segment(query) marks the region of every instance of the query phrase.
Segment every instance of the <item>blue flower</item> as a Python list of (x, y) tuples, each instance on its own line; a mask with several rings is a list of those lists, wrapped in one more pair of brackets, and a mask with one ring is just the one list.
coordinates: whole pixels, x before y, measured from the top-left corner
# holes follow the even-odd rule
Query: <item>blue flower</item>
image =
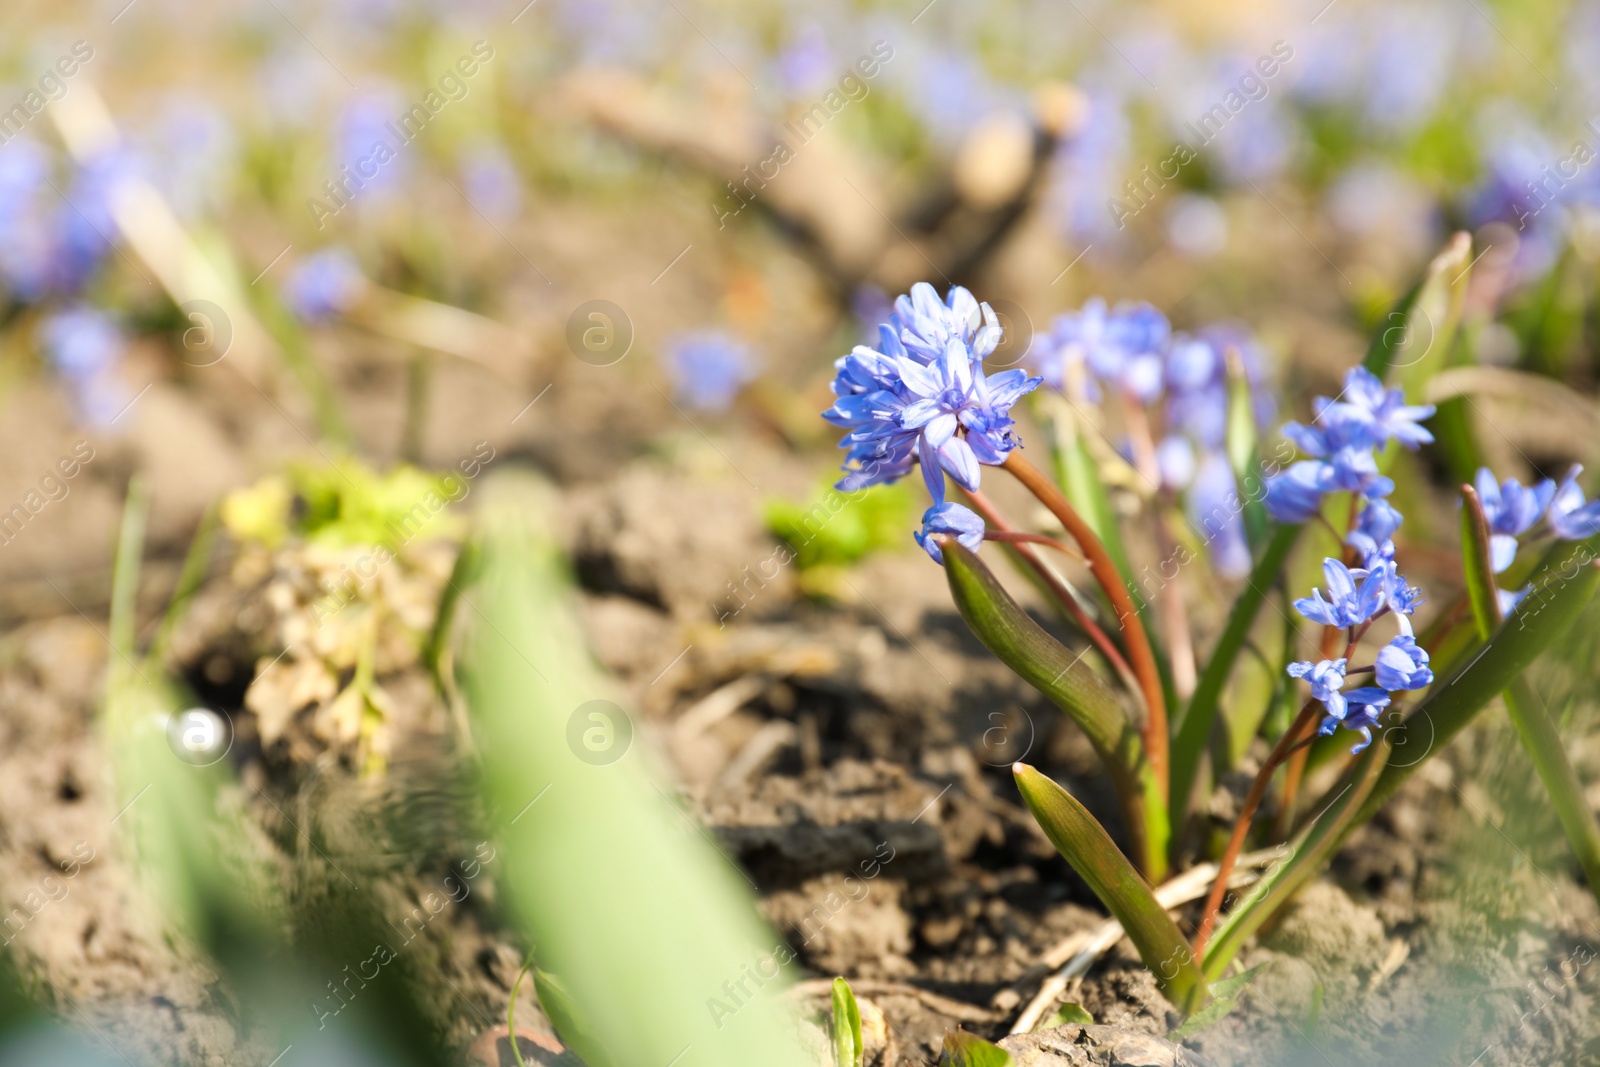
[(1321, 725), (1319, 733), (1324, 736), (1332, 734), (1340, 726), (1362, 735), (1363, 741), (1351, 750), (1353, 755), (1362, 751), (1372, 743), (1371, 730), (1378, 725), (1378, 715), (1390, 704), (1390, 694), (1383, 689), (1374, 687), (1362, 687), (1343, 694), (1344, 707), (1336, 712), (1330, 707), (1330, 712)]
[(1309, 661), (1299, 661), (1288, 664), (1287, 673), (1292, 677), (1307, 680), (1311, 686), (1312, 697), (1324, 703), (1330, 712), (1342, 717), (1345, 710), (1345, 698), (1341, 691), (1345, 678), (1347, 663), (1345, 657), (1334, 660), (1322, 660), (1314, 664)]
[(1234, 472), (1226, 457), (1219, 452), (1213, 452), (1201, 462), (1188, 494), (1187, 507), (1191, 523), (1206, 534), (1205, 545), (1217, 573), (1225, 578), (1240, 579), (1251, 571), (1252, 558), (1244, 524), (1243, 509)]
[(1367, 499), (1355, 527), (1346, 538), (1347, 543), (1356, 548), (1364, 560), (1371, 562), (1375, 559), (1392, 559), (1394, 547), (1392, 541), (1393, 535), (1403, 523), (1403, 515), (1384, 499)]
[(1375, 668), (1375, 680), (1382, 689), (1392, 691), (1421, 689), (1432, 683), (1434, 675), (1429, 666), (1429, 654), (1418, 645), (1411, 634), (1402, 634), (1389, 642), (1377, 654)]
[(1518, 536), (1530, 529), (1545, 513), (1556, 494), (1556, 484), (1548, 479), (1533, 487), (1524, 487), (1513, 478), (1497, 485), (1489, 468), (1479, 468), (1475, 480), (1475, 486), (1491, 532), (1491, 566), (1494, 573), (1500, 573), (1510, 567), (1518, 548)]
[(1268, 480), (1264, 504), (1269, 514), (1274, 520), (1284, 523), (1305, 523), (1320, 513), (1323, 496), (1333, 488), (1333, 467), (1318, 460), (1302, 460), (1291, 464), (1289, 468)]
[(1148, 303), (1122, 303), (1108, 313), (1104, 300), (1095, 296), (1076, 312), (1065, 313), (1055, 318), (1050, 335), (1051, 383), (1059, 387), (1063, 365), (1082, 361), (1101, 380), (1147, 404), (1160, 396), (1165, 380), (1165, 352), (1171, 336), (1170, 324), (1164, 315)]
[(307, 321), (323, 321), (342, 313), (355, 303), (367, 283), (353, 254), (343, 248), (334, 247), (316, 252), (297, 265), (285, 284), (284, 298), (291, 310), (300, 318)]
[(1311, 597), (1296, 600), (1293, 605), (1303, 616), (1314, 622), (1343, 629), (1368, 621), (1385, 605), (1390, 589), (1390, 576), (1386, 568), (1364, 575), (1358, 588), (1355, 577), (1342, 561), (1330, 557), (1325, 559), (1323, 567), (1328, 599), (1324, 600), (1321, 588), (1314, 589)]
[[(848, 490), (894, 480), (908, 472), (914, 457), (923, 467), (923, 476), (936, 503), (944, 502), (944, 471), (969, 490), (979, 487), (980, 464), (999, 465), (1018, 443), (1008, 410), (1043, 380), (1017, 368), (986, 376), (980, 362), (998, 344), (1001, 331), (993, 311), (959, 287), (952, 288), (946, 303), (939, 303), (932, 287), (920, 282), (909, 295), (898, 298), (891, 322), (880, 327), (879, 349), (859, 346), (836, 362), (832, 387), (837, 399), (823, 418), (851, 431), (840, 444), (849, 449), (839, 489)], [(942, 348), (931, 347), (940, 337)]]
[(1434, 405), (1406, 405), (1402, 389), (1386, 390), (1381, 379), (1358, 365), (1347, 373), (1342, 399), (1329, 402), (1319, 412), (1319, 421), (1350, 442), (1363, 438), (1373, 446), (1382, 448), (1391, 438), (1412, 449), (1434, 440), (1433, 435), (1418, 424), (1418, 420), (1430, 417), (1437, 411)]
[(112, 319), (96, 309), (80, 306), (53, 315), (42, 324), (41, 346), (71, 386), (80, 416), (91, 425), (106, 426), (118, 415), (128, 402), (127, 390), (116, 371), (126, 344), (121, 331)]
[(974, 512), (954, 502), (941, 502), (928, 509), (923, 516), (923, 528), (914, 535), (918, 543), (936, 563), (942, 564), (943, 560), (940, 545), (935, 535), (953, 536), (959, 544), (973, 552), (978, 552), (984, 538), (985, 526), (984, 520)]
[(754, 377), (748, 350), (728, 334), (712, 331), (684, 335), (674, 340), (667, 348), (665, 365), (673, 382), (674, 392), (679, 401), (701, 411), (714, 412), (726, 409), (746, 383)]
[(935, 289), (929, 283), (919, 282), (912, 286), (909, 294), (896, 298), (892, 322), (899, 326), (898, 337), (908, 354), (922, 363), (930, 363), (939, 358), (953, 339), (967, 347), (973, 360), (980, 361), (992, 353), (999, 343), (1002, 331), (997, 316), (987, 304), (980, 304), (966, 288), (952, 285), (944, 302), (940, 303)]
[(1557, 537), (1567, 540), (1582, 540), (1600, 533), (1600, 499), (1586, 504), (1584, 493), (1576, 482), (1583, 469), (1580, 465), (1574, 465), (1551, 499), (1546, 514), (1548, 524)]

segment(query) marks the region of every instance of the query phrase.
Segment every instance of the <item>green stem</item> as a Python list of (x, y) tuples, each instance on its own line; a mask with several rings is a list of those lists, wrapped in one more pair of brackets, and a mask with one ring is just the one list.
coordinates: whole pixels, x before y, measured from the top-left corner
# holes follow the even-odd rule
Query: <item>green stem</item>
[(1221, 693), (1277, 574), (1282, 570), (1302, 527), (1292, 525), (1277, 527), (1234, 604), (1222, 633), (1199, 679), (1186, 711), (1178, 724), (1171, 752), (1170, 824), (1176, 833), (1186, 818), (1189, 800), (1216, 716)]

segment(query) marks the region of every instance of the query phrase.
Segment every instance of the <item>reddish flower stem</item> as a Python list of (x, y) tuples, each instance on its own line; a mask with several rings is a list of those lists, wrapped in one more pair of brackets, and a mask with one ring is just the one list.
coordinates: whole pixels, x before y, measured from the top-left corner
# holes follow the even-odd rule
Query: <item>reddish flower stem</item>
[[(1061, 580), (1038, 556), (1027, 544), (1015, 544), (1015, 551), (1045, 583), (1078, 625), (1131, 689), (1138, 691), (1137, 680), (1117, 646), (1087, 613), (1077, 599)], [(986, 538), (992, 533), (1010, 535), (1015, 532), (991, 501), (980, 491), (964, 491), (973, 506), (994, 530), (986, 532)], [(1052, 539), (1047, 539), (1062, 548), (1067, 548)], [(1030, 538), (1039, 535), (1021, 535)]]
[[(1308, 752), (1319, 701), (1314, 698), (1308, 701), (1271, 751), (1252, 784), (1234, 827), (1207, 900), (1194, 945), (1197, 962), (1203, 960), (1203, 951), (1213, 928), (1225, 894), (1229, 878), (1245, 842), (1252, 820), (1266, 792), (1275, 769), (1287, 759)], [(1366, 627), (1352, 633), (1344, 654), (1346, 659), (1353, 654)], [(1329, 627), (1335, 635), (1341, 631)]]
[(1052, 512), (1083, 551), (1092, 573), (1104, 591), (1123, 631), (1130, 665), (1137, 679), (1147, 710), (1143, 731), (1146, 754), (1165, 801), (1169, 782), (1169, 741), (1165, 699), (1154, 654), (1140, 618), (1113, 560), (1091, 527), (1076, 511), (1052, 482), (1021, 455), (1020, 450), (1012, 450), (1002, 465)]
[(1038, 544), (1051, 547), (1075, 560), (1082, 561), (1084, 557), (1071, 547), (1058, 539), (1044, 535), (1010, 530), (994, 529), (985, 531), (985, 540), (1015, 544)]

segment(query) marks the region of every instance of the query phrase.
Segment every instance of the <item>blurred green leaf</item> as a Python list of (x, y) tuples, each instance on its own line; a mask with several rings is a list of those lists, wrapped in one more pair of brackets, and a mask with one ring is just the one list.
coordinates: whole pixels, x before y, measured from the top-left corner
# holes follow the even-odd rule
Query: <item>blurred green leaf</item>
[(1141, 736), (1126, 714), (1116, 696), (1096, 672), (1047, 633), (1014, 601), (977, 555), (952, 540), (943, 547), (946, 575), (957, 609), (979, 640), (1022, 678), (1046, 696), (1082, 728), (1110, 772), (1127, 812), (1144, 870), (1162, 870), (1168, 834), (1165, 803), (1144, 752)]
[(904, 484), (880, 485), (850, 494), (828, 487), (806, 504), (773, 498), (764, 504), (764, 519), (771, 533), (785, 541), (794, 550), (794, 563), (801, 571), (823, 565), (842, 566), (857, 562), (873, 551), (904, 546), (907, 529), (914, 525), (912, 496)]
[(1190, 946), (1146, 882), (1131, 865), (1095, 818), (1062, 787), (1030, 766), (1018, 764), (1012, 769), (1019, 789), (1032, 814), (1056, 848), (1121, 923), (1166, 997), (1185, 1014), (1202, 1006), (1207, 1000), (1204, 982)]
[(1045, 1030), (1067, 1025), (1094, 1025), (1093, 1016), (1079, 1004), (1070, 1002), (1065, 1002), (1050, 1017), (1039, 1025), (1036, 1030)]
[(591, 660), (576, 613), (573, 585), (547, 521), (558, 507), (551, 489), (529, 477), (508, 471), (483, 485), (481, 514), (482, 561), (479, 581), (464, 590), (462, 675), (481, 763), (482, 783), (501, 852), (508, 914), (535, 948), (540, 968), (557, 975), (570, 996), (572, 1014), (596, 1040), (594, 1067), (668, 1064), (691, 1048), (693, 1062), (711, 1067), (801, 1067), (793, 1012), (780, 996), (793, 950), (758, 919), (748, 881), (717, 850), (709, 833), (679, 806), (611, 686)]
[(835, 1067), (864, 1067), (865, 1055), (862, 1037), (862, 1026), (858, 1003), (848, 982), (842, 977), (835, 977), (832, 986), (832, 1011), (831, 1034)]
[(1014, 1067), (1015, 1061), (1011, 1054), (978, 1036), (965, 1031), (946, 1032), (938, 1067)]
[(557, 976), (536, 967), (533, 972), (535, 990), (541, 1007), (551, 1022), (562, 1043), (575, 1053), (589, 1067), (611, 1067), (618, 1062), (608, 1056), (604, 1044), (597, 1037), (568, 990)]

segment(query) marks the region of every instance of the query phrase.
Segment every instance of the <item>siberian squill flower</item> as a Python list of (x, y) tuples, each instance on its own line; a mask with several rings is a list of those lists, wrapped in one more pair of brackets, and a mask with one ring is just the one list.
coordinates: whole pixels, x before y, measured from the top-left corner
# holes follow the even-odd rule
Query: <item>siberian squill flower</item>
[(899, 327), (898, 337), (908, 354), (919, 362), (930, 363), (939, 358), (953, 339), (966, 345), (973, 361), (981, 361), (994, 351), (1002, 336), (998, 318), (988, 304), (980, 304), (966, 288), (952, 285), (944, 302), (940, 302), (934, 287), (924, 281), (912, 286), (909, 294), (898, 297), (894, 304), (895, 313), (891, 321)]
[(1413, 636), (1407, 633), (1394, 638), (1377, 653), (1375, 665), (1375, 680), (1380, 688), (1390, 692), (1421, 689), (1432, 683), (1434, 676), (1429, 666), (1429, 654), (1417, 644)]
[(1600, 533), (1600, 500), (1585, 503), (1585, 496), (1576, 481), (1583, 468), (1574, 464), (1551, 499), (1546, 514), (1549, 527), (1556, 536), (1565, 540), (1582, 540)]
[(316, 252), (297, 265), (285, 284), (284, 297), (291, 310), (300, 318), (307, 321), (322, 321), (340, 314), (353, 304), (368, 283), (353, 254), (343, 248), (333, 247)]
[(41, 347), (71, 386), (81, 417), (90, 424), (106, 426), (118, 415), (130, 398), (116, 370), (125, 346), (123, 335), (112, 319), (96, 309), (80, 306), (53, 315), (42, 324)]
[(1356, 578), (1341, 560), (1330, 557), (1325, 559), (1323, 568), (1327, 591), (1326, 601), (1320, 588), (1314, 589), (1312, 596), (1294, 601), (1294, 607), (1307, 619), (1328, 626), (1344, 629), (1370, 620), (1384, 607), (1389, 593), (1390, 577), (1387, 567), (1367, 573), (1357, 586)]
[(1334, 472), (1331, 466), (1318, 460), (1301, 460), (1292, 464), (1285, 470), (1269, 479), (1264, 504), (1270, 516), (1278, 522), (1297, 524), (1309, 521), (1320, 513), (1323, 497), (1333, 489)]
[(1504, 572), (1513, 563), (1518, 547), (1518, 538), (1540, 520), (1556, 495), (1557, 485), (1549, 478), (1534, 487), (1524, 487), (1513, 478), (1497, 485), (1489, 468), (1480, 468), (1475, 478), (1475, 486), (1491, 532), (1491, 567), (1494, 573)]
[(1374, 562), (1393, 558), (1394, 549), (1392, 538), (1403, 522), (1402, 514), (1385, 500), (1379, 498), (1366, 500), (1355, 527), (1346, 538), (1346, 542), (1356, 549), (1370, 566)]
[(1314, 664), (1309, 661), (1291, 662), (1287, 668), (1287, 673), (1293, 677), (1307, 680), (1311, 687), (1312, 697), (1322, 702), (1331, 712), (1343, 716), (1345, 699), (1342, 691), (1348, 661), (1344, 657), (1334, 660), (1322, 660)]
[(1339, 398), (1322, 407), (1318, 417), (1319, 422), (1336, 431), (1351, 444), (1360, 438), (1381, 449), (1392, 439), (1411, 449), (1433, 441), (1433, 435), (1419, 424), (1419, 420), (1431, 417), (1436, 411), (1435, 405), (1406, 405), (1402, 389), (1386, 389), (1381, 379), (1358, 365), (1347, 373), (1344, 391)]
[(985, 524), (983, 519), (975, 513), (961, 505), (947, 501), (935, 504), (924, 513), (922, 529), (914, 534), (916, 541), (936, 563), (943, 564), (942, 551), (935, 535), (946, 535), (954, 537), (957, 542), (970, 551), (978, 552), (984, 538)]
[[(1018, 399), (1038, 386), (1042, 379), (1029, 377), (1025, 371), (1013, 368), (988, 379), (964, 343), (952, 337), (937, 360), (926, 367), (905, 355), (896, 361), (907, 402), (897, 417), (900, 428), (919, 432), (918, 455), (931, 493), (938, 502), (944, 496), (941, 468), (967, 490), (979, 487), (979, 463), (998, 465), (1017, 444), (1008, 410)], [(966, 436), (956, 435), (963, 428)]]
[(1323, 720), (1319, 732), (1323, 737), (1332, 734), (1340, 726), (1362, 735), (1363, 741), (1351, 749), (1352, 754), (1361, 752), (1372, 743), (1371, 730), (1378, 725), (1378, 716), (1390, 703), (1390, 694), (1383, 689), (1374, 687), (1361, 687), (1342, 694), (1344, 706), (1338, 713), (1329, 707), (1330, 714)]
[(667, 348), (665, 363), (678, 400), (700, 411), (713, 412), (725, 410), (755, 374), (747, 348), (726, 333), (712, 331), (684, 335), (674, 340)]
[(966, 290), (954, 287), (945, 303), (939, 303), (932, 287), (920, 282), (908, 296), (898, 298), (892, 322), (881, 327), (878, 350), (861, 345), (835, 363), (834, 393), (838, 399), (823, 418), (851, 431), (840, 444), (849, 449), (841, 491), (895, 480), (909, 471), (913, 456), (922, 464), (924, 476), (936, 504), (944, 501), (944, 472), (968, 489), (978, 488), (981, 464), (998, 465), (1018, 443), (1008, 410), (1043, 380), (1016, 368), (988, 377), (980, 362), (999, 342), (1000, 328), (992, 310), (976, 302)]
[(1160, 396), (1165, 376), (1163, 355), (1171, 335), (1169, 322), (1157, 309), (1146, 303), (1122, 303), (1109, 312), (1104, 300), (1094, 296), (1077, 311), (1065, 313), (1055, 318), (1049, 335), (1053, 385), (1060, 387), (1064, 365), (1083, 362), (1101, 382), (1114, 386), (1147, 404)]

